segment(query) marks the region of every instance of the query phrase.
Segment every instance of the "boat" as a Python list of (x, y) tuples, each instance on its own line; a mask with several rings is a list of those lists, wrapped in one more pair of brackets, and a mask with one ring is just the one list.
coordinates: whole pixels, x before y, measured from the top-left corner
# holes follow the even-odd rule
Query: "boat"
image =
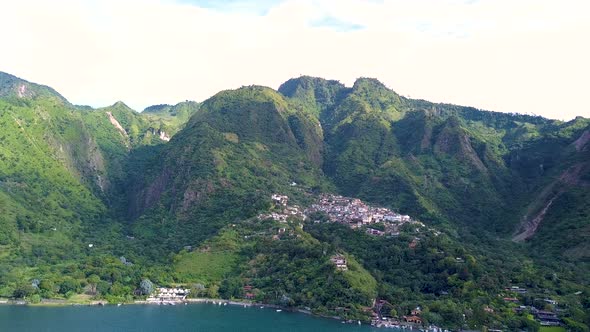
[(361, 323), (359, 319), (357, 323), (359, 324), (357, 325), (361, 325)]
[(276, 312), (282, 312), (282, 310), (281, 309), (277, 309)]
[(118, 303), (117, 306), (119, 307), (123, 304), (120, 303)]

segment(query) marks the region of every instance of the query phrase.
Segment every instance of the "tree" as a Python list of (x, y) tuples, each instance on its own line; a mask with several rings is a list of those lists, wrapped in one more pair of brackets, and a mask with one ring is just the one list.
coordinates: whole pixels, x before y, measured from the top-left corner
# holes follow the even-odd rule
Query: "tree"
[(35, 291), (34, 287), (29, 283), (25, 282), (18, 285), (17, 286), (13, 293), (13, 297), (16, 298), (25, 298), (34, 293)]
[(153, 293), (154, 291), (154, 286), (152, 282), (149, 279), (145, 278), (140, 283), (140, 290), (142, 295), (149, 295)]
[(243, 296), (242, 281), (238, 278), (228, 278), (223, 280), (219, 289), (219, 292), (223, 298), (228, 298), (226, 299), (235, 298), (240, 298)]
[(397, 312), (395, 308), (392, 308), (390, 311), (390, 316), (393, 317), (397, 317)]
[(97, 286), (100, 281), (100, 277), (98, 275), (94, 274), (90, 276), (89, 276), (87, 280), (88, 282), (88, 293), (91, 295), (96, 295), (97, 291)]
[(210, 298), (215, 298), (219, 297), (219, 286), (215, 284), (211, 284), (207, 289), (207, 296)]
[(53, 281), (49, 279), (44, 279), (40, 282), (39, 287), (40, 289), (43, 293), (51, 295), (55, 290), (55, 285)]
[(63, 281), (60, 285), (59, 289), (59, 293), (62, 294), (67, 295), (68, 292), (72, 292), (75, 293), (79, 292), (80, 288), (80, 284), (78, 281), (71, 278), (68, 278)]
[(101, 294), (101, 295), (105, 295), (109, 293), (110, 291), (111, 285), (109, 282), (102, 280), (100, 280), (97, 284), (97, 292)]

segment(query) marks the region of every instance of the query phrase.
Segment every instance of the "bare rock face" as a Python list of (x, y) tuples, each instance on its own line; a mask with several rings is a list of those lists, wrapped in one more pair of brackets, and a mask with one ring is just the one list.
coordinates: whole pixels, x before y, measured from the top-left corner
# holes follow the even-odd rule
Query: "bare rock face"
[(575, 146), (576, 151), (580, 152), (581, 151), (586, 151), (590, 148), (590, 144), (588, 144), (590, 141), (590, 130), (587, 130), (583, 132), (583, 133), (577, 140), (573, 142), (574, 148)]
[(171, 138), (170, 137), (165, 131), (159, 130), (158, 132), (159, 138), (163, 141), (170, 141)]
[(140, 188), (131, 191), (132, 198), (128, 213), (133, 219), (139, 216), (158, 202), (170, 184), (172, 177), (169, 169), (164, 169), (157, 178), (153, 181), (144, 189)]
[(559, 196), (562, 193), (556, 193), (548, 200), (540, 211), (530, 219), (525, 216), (524, 222), (520, 230), (512, 239), (515, 242), (522, 242), (530, 238), (534, 235), (544, 218), (547, 212), (553, 203)]
[(106, 112), (107, 116), (108, 116), (109, 120), (114, 127), (125, 137), (129, 136), (128, 135), (126, 131), (121, 125), (111, 112)]

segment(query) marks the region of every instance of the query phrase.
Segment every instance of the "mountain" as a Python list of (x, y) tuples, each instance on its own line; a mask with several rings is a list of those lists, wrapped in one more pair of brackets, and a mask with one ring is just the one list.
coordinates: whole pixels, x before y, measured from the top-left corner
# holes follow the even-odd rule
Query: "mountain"
[(288, 81), (278, 89), (281, 93), (320, 112), (318, 116), (324, 129), (326, 149), (323, 170), (343, 193), (396, 208), (433, 222), (445, 222), (473, 231), (492, 230), (506, 236), (531, 223), (538, 209), (534, 204), (546, 205), (552, 197), (545, 194), (548, 185), (557, 182), (563, 191), (583, 189), (584, 183), (578, 179), (587, 172), (588, 155), (584, 152), (590, 121), (581, 117), (566, 123), (532, 116), (498, 113), (445, 104), (437, 104), (401, 97), (376, 80), (363, 78), (356, 81), (350, 90), (335, 82), (304, 77)]
[[(71, 275), (63, 270), (79, 271), (90, 256), (99, 267), (113, 255), (111, 249), (100, 249), (100, 243), (114, 247), (109, 238), (123, 226), (115, 210), (120, 206), (129, 153), (133, 149), (165, 143), (158, 133), (161, 129), (160, 124), (145, 118), (121, 103), (99, 110), (74, 106), (51, 88), (31, 83), (8, 74), (0, 73), (0, 122), (2, 130), (0, 138), (0, 243), (2, 247), (0, 279), (0, 296), (10, 295), (16, 287), (27, 288), (23, 281), (34, 276), (39, 267), (46, 269), (42, 274), (60, 282), (71, 283)], [(58, 291), (55, 285), (44, 294), (51, 297)], [(111, 251), (111, 256), (101, 256), (104, 250)], [(64, 280), (59, 280), (60, 275), (69, 276)], [(89, 248), (96, 248), (93, 255)]]
[(80, 258), (83, 254), (82, 239), (86, 237), (88, 229), (100, 221), (107, 208), (93, 190), (105, 184), (99, 175), (105, 172), (104, 158), (81, 115), (51, 89), (39, 86), (2, 74), (3, 81), (0, 91), (13, 91), (14, 87), (31, 93), (12, 93), (0, 99), (0, 125), (2, 129), (0, 136), (0, 242), (2, 246), (2, 271), (0, 275), (3, 293), (15, 286), (33, 265), (54, 266), (57, 271), (60, 265)]
[(141, 227), (151, 227), (153, 215), (158, 215), (165, 211), (174, 225), (172, 233), (168, 228), (153, 236), (163, 236), (175, 244), (169, 248), (177, 250), (186, 245), (192, 245), (215, 233), (220, 226), (236, 218), (246, 218), (252, 216), (267, 203), (272, 192), (291, 192), (290, 185), (292, 181), (310, 187), (322, 185), (321, 173), (318, 166), (321, 162), (321, 130), (317, 121), (307, 114), (299, 112), (278, 93), (268, 88), (253, 86), (231, 91), (221, 92), (203, 103), (197, 113), (192, 116), (186, 127), (173, 138), (159, 154), (153, 156), (149, 169), (139, 170), (131, 181), (133, 185), (131, 194), (130, 216), (137, 217), (147, 214), (140, 222)]
[(41, 99), (50, 99), (63, 104), (68, 104), (67, 100), (56, 91), (49, 87), (29, 82), (12, 75), (0, 71), (0, 98), (4, 99), (8, 99), (14, 102), (18, 100), (22, 102), (26, 102), (30, 100)]
[[(0, 296), (38, 301), (44, 298), (84, 301), (103, 299), (116, 303), (141, 298), (140, 283), (148, 279), (161, 286), (186, 285), (197, 296), (250, 299), (347, 319), (368, 320), (373, 312), (380, 317), (394, 316), (401, 318), (420, 305), (424, 323), (454, 328), (482, 326), (514, 330), (536, 330), (539, 326), (528, 312), (514, 313), (517, 305), (503, 299), (516, 297), (520, 304), (549, 310), (560, 309), (560, 318), (571, 329), (587, 329), (590, 290), (588, 232), (590, 225), (590, 119), (580, 117), (566, 122), (525, 115), (500, 113), (406, 98), (372, 78), (359, 78), (351, 88), (332, 80), (304, 76), (288, 80), (276, 90), (255, 85), (221, 92), (205, 101), (151, 106), (139, 114), (121, 102), (99, 109), (72, 105), (54, 90), (0, 72)], [(326, 214), (301, 212), (328, 193), (342, 195), (362, 206), (383, 207), (408, 215), (415, 221), (391, 230), (383, 223), (357, 226), (331, 222)], [(270, 198), (274, 194), (288, 195), (288, 203)], [(512, 286), (526, 287), (528, 294), (514, 293)], [(560, 305), (542, 301), (556, 298)]]

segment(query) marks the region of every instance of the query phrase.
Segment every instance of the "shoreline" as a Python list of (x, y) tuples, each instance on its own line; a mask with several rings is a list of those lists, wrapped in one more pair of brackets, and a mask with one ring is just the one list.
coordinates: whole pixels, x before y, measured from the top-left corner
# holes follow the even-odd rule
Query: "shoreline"
[[(305, 309), (284, 307), (279, 305), (262, 303), (247, 301), (221, 299), (201, 298), (188, 298), (188, 299), (173, 301), (162, 301), (156, 302), (144, 300), (136, 300), (132, 302), (113, 303), (109, 303), (105, 300), (95, 300), (88, 302), (83, 302), (69, 301), (66, 299), (43, 299), (38, 303), (33, 303), (23, 300), (0, 299), (0, 305), (17, 306), (50, 307), (83, 306), (111, 306), (134, 305), (179, 305), (200, 304), (227, 305), (249, 307), (260, 307), (264, 309), (268, 308), (282, 311), (299, 313), (321, 318), (335, 320), (339, 320), (345, 323), (341, 317), (321, 315)], [(350, 321), (346, 324), (353, 324)], [(371, 325), (364, 322), (364, 325)]]
[[(191, 298), (187, 299), (174, 301), (162, 301), (158, 302), (143, 300), (136, 300), (132, 302), (114, 303), (109, 303), (105, 300), (96, 300), (85, 302), (68, 301), (67, 299), (44, 299), (38, 303), (31, 303), (24, 300), (20, 300), (0, 299), (0, 305), (13, 306), (51, 307), (82, 306), (111, 306), (134, 305), (149, 305), (154, 306), (205, 304), (209, 304), (223, 306), (229, 305), (247, 307), (259, 307), (262, 309), (273, 309), (287, 312), (298, 313), (320, 318), (340, 321), (345, 324), (357, 324), (360, 320), (343, 320), (343, 318), (336, 316), (330, 316), (313, 313), (312, 311), (300, 308), (290, 308), (274, 304), (270, 304), (247, 301), (221, 299), (201, 298)], [(365, 321), (360, 324), (380, 328), (391, 328), (383, 326), (373, 326)], [(411, 329), (416, 328), (415, 326), (399, 326), (400, 329)]]

